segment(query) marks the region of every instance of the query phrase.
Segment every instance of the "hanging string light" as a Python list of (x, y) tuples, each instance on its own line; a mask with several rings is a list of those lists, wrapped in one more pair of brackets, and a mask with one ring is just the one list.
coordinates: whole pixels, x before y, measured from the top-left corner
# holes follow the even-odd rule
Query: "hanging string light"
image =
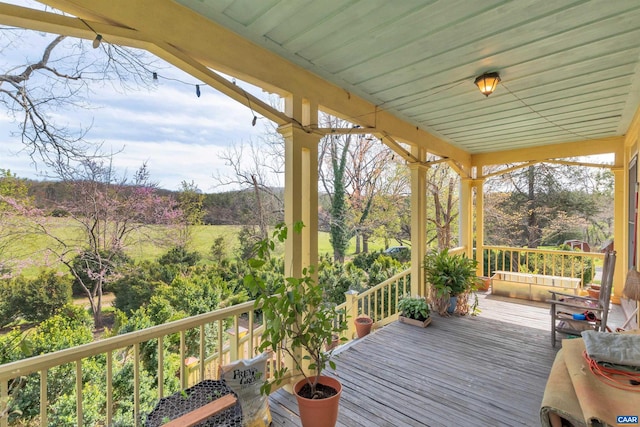
[(98, 33), (92, 43), (93, 48), (96, 49), (100, 46), (102, 39), (102, 35), (99, 34)]
[[(169, 80), (177, 82), (186, 85), (191, 86), (195, 86), (195, 91), (197, 98), (201, 97), (202, 93), (201, 86), (203, 86), (203, 83), (194, 84), (187, 82), (174, 78), (163, 76), (154, 71), (152, 73), (152, 77), (153, 83), (157, 85), (160, 79)], [(251, 125), (256, 126), (258, 118), (254, 110), (250, 100), (249, 95), (243, 88), (242, 90), (243, 94), (244, 94), (247, 101), (247, 105), (251, 112), (252, 116)], [(233, 80), (233, 84), (237, 84), (234, 78)]]

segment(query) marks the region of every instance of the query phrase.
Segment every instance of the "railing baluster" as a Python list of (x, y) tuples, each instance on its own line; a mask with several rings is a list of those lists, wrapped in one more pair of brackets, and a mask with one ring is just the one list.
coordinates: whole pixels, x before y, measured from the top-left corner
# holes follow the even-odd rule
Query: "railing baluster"
[(160, 336), (158, 339), (157, 349), (158, 353), (158, 399), (164, 398), (164, 336)]
[[(9, 409), (8, 408), (9, 403), (8, 384), (8, 380), (6, 381), (0, 381), (0, 414)], [(8, 427), (8, 417), (0, 417), (0, 427)]]
[(249, 342), (250, 348), (249, 350), (250, 354), (250, 358), (252, 358), (257, 352), (258, 351), (254, 350), (256, 345), (254, 342), (254, 311), (255, 310), (251, 309), (248, 314), (249, 319), (248, 323), (249, 331)]
[(223, 361), (223, 347), (224, 343), (223, 338), (223, 323), (221, 319), (217, 321), (218, 329), (218, 367), (222, 366), (224, 364)]
[(40, 425), (46, 427), (48, 424), (48, 418), (47, 409), (48, 405), (47, 396), (47, 381), (48, 371), (47, 369), (43, 369), (40, 374)]
[(133, 381), (134, 389), (134, 424), (136, 427), (139, 426), (140, 416), (140, 363), (139, 365), (140, 355), (139, 344), (137, 343), (133, 345), (134, 355), (134, 377)]
[(113, 374), (113, 356), (111, 350), (106, 353), (106, 408), (107, 426), (111, 425), (113, 417), (113, 386), (112, 382)]
[(82, 402), (83, 398), (82, 367), (82, 359), (76, 360), (76, 401), (77, 425), (79, 427), (83, 427), (83, 406)]
[(378, 308), (379, 310), (378, 304), (379, 306), (378, 297), (378, 291), (377, 289), (374, 293), (373, 298), (373, 314), (372, 318), (374, 321), (375, 323), (378, 319)]
[(186, 354), (185, 356), (186, 345), (185, 330), (180, 331), (180, 352), (179, 350), (180, 356), (180, 384), (183, 389), (187, 388), (187, 379), (185, 373), (185, 362)]
[(238, 316), (236, 314), (233, 318), (233, 335), (230, 339), (230, 347), (231, 361), (239, 360), (240, 356), (238, 353), (239, 341), (240, 336)]
[(199, 359), (199, 380), (201, 381), (205, 379), (205, 351), (206, 341), (205, 326), (204, 324), (200, 326), (200, 336)]

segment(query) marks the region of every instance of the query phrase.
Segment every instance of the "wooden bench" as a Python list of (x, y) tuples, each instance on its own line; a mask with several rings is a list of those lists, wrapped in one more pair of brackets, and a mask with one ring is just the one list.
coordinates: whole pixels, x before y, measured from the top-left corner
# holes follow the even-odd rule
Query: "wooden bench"
[(580, 278), (575, 278), (556, 276), (537, 274), (516, 272), (500, 271), (495, 271), (493, 276), (491, 277), (492, 293), (497, 295), (536, 301), (547, 301), (549, 298), (549, 290), (576, 295), (579, 295), (581, 282)]

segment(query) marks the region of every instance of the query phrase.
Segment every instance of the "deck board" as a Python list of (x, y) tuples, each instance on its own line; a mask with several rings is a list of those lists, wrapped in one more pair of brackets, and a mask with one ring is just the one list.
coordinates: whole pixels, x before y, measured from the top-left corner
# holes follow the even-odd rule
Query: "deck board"
[[(343, 386), (338, 423), (339, 427), (372, 426), (539, 426), (539, 410), (548, 374), (558, 348), (552, 348), (550, 338), (550, 319), (548, 305), (480, 294), (481, 315), (475, 317), (463, 316), (441, 317), (435, 315), (432, 324), (425, 329), (395, 322), (345, 347), (336, 358), (337, 370), (333, 375), (340, 379)], [(283, 391), (279, 391), (270, 397), (274, 426), (299, 426), (295, 397)], [(617, 326), (619, 315), (614, 307), (611, 326)]]

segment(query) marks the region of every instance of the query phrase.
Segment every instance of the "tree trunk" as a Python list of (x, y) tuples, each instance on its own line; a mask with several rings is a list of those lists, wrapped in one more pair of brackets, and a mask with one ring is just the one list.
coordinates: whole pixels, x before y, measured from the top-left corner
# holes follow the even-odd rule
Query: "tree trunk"
[(528, 171), (528, 198), (527, 209), (528, 213), (527, 218), (527, 240), (529, 248), (537, 248), (539, 241), (539, 231), (535, 200), (535, 170), (534, 166), (529, 166)]
[(254, 189), (258, 211), (258, 219), (260, 231), (260, 235), (262, 239), (267, 238), (268, 234), (267, 227), (263, 210), (261, 199), (260, 191), (256, 177), (253, 175), (251, 176), (253, 183)]

